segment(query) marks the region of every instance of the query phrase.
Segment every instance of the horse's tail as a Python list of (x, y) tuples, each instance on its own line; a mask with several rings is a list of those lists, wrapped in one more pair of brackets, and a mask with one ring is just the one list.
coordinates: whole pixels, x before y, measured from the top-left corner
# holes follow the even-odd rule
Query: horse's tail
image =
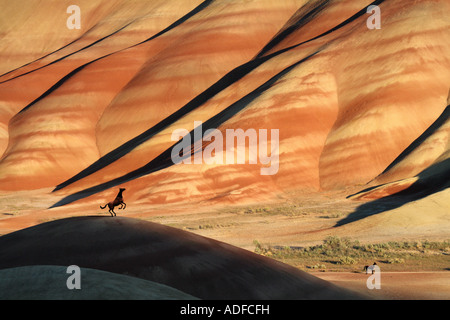
[(102, 208), (101, 204), (100, 207), (101, 209), (105, 209), (107, 205), (106, 203)]

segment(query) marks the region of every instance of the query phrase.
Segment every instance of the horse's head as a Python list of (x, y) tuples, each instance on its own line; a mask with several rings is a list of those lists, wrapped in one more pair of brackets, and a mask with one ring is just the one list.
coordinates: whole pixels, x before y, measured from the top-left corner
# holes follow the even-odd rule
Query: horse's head
[(120, 187), (119, 192), (117, 196), (118, 197), (122, 197), (122, 194), (124, 190), (125, 192), (125, 188), (121, 188)]

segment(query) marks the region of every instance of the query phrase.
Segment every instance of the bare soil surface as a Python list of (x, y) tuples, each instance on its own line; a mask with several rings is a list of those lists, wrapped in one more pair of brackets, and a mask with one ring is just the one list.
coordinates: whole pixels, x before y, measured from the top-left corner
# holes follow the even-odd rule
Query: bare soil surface
[[(310, 194), (297, 196), (288, 195), (263, 203), (215, 204), (203, 203), (187, 203), (179, 205), (149, 205), (134, 201), (128, 202), (126, 210), (116, 210), (118, 216), (136, 218), (180, 229), (223, 242), (251, 251), (255, 249), (255, 240), (265, 245), (279, 246), (305, 247), (321, 244), (327, 236), (347, 237), (365, 243), (377, 243), (391, 241), (412, 241), (421, 240), (440, 241), (449, 239), (450, 220), (447, 200), (450, 192), (445, 190), (426, 198), (397, 207), (388, 207), (386, 211), (361, 216), (347, 224), (339, 225), (339, 222), (353, 214), (369, 202), (346, 199), (345, 195), (351, 192)], [(367, 275), (360, 273), (308, 271), (321, 278), (346, 288), (354, 290), (374, 298), (387, 299), (450, 299), (450, 271), (427, 269), (422, 270), (414, 269), (409, 271), (407, 265), (402, 272), (383, 272), (382, 277), (382, 290), (367, 290), (366, 283)], [(2, 207), (0, 214), (0, 236), (45, 222), (69, 217), (95, 215), (109, 217), (107, 210), (101, 210), (96, 199), (53, 209), (47, 209), (59, 199), (48, 189), (5, 193), (0, 196)]]
[(363, 273), (331, 272), (314, 272), (313, 275), (342, 287), (358, 292), (369, 297), (377, 299), (414, 300), (446, 300), (450, 299), (450, 272), (385, 272), (381, 271), (380, 284), (380, 289), (367, 289), (366, 282), (370, 275)]

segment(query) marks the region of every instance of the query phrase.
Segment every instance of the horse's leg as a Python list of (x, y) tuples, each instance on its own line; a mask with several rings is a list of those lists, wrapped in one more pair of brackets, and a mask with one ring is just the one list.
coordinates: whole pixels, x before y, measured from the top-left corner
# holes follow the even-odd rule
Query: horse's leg
[(126, 203), (122, 202), (123, 206), (124, 204), (123, 209), (127, 208), (126, 207)]
[(110, 210), (109, 211), (111, 215), (111, 216), (115, 216), (116, 215), (113, 209), (114, 209), (114, 205), (109, 206)]

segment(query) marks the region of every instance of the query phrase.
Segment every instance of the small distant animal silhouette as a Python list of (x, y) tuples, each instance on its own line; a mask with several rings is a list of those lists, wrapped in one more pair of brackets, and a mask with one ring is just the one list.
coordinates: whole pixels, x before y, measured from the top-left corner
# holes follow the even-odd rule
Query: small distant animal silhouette
[(372, 266), (367, 266), (369, 265), (364, 266), (364, 271), (367, 273), (369, 273), (370, 269), (373, 275), (375, 272), (374, 268), (369, 268), (374, 266), (378, 264), (375, 262), (374, 262)]
[(116, 216), (116, 214), (114, 211), (114, 207), (115, 207), (120, 205), (119, 209), (124, 209), (126, 208), (126, 204), (123, 200), (122, 192), (126, 190), (125, 188), (120, 188), (119, 192), (114, 201), (112, 201), (104, 205), (103, 208), (101, 205), (100, 208), (102, 209), (106, 208), (107, 205), (109, 208), (109, 212), (111, 215), (112, 216)]

